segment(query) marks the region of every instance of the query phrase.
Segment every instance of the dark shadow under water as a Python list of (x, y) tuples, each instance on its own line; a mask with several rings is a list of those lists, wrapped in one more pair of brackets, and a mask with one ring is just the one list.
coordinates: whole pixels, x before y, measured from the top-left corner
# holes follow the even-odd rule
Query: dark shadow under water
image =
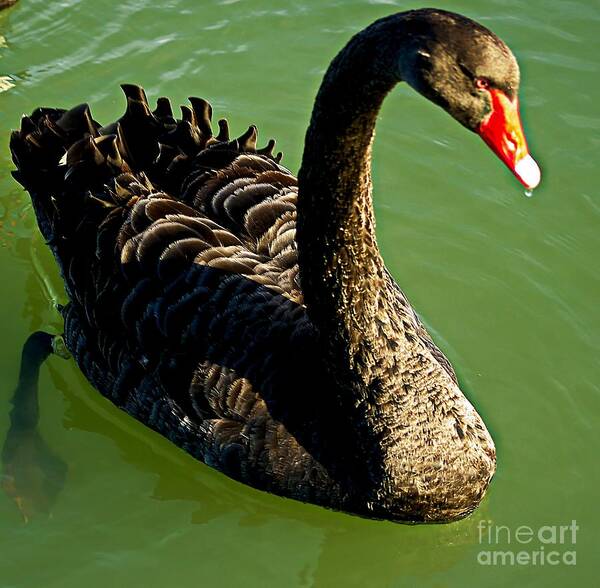
[(2, 489), (16, 503), (26, 523), (35, 515), (42, 514), (48, 516), (65, 482), (68, 467), (63, 460), (52, 451), (38, 430), (39, 418), (39, 371), (43, 362), (52, 352), (53, 335), (38, 331), (29, 336), (23, 347), (18, 383), (12, 399), (13, 408), (10, 413), (10, 426), (1, 453), (2, 475), (0, 482)]

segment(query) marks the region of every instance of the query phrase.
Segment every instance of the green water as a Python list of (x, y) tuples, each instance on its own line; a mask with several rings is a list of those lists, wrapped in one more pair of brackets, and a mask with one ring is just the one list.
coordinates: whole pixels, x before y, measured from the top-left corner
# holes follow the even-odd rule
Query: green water
[[(483, 414), (498, 446), (498, 471), (483, 506), (469, 519), (452, 525), (412, 527), (365, 520), (264, 494), (232, 481), (191, 458), (110, 405), (86, 383), (74, 364), (53, 356), (41, 371), (41, 432), (50, 448), (68, 464), (68, 475), (49, 516), (37, 515), (26, 524), (12, 499), (0, 493), (0, 587), (209, 586), (437, 587), (594, 585), (598, 555), (598, 454), (600, 317), (598, 151), (600, 147), (600, 41), (600, 6), (596, 0), (468, 0), (440, 3), (440, 7), (465, 13), (493, 29), (512, 46), (523, 68), (522, 109), (531, 150), (544, 169), (543, 183), (530, 199), (480, 140), (408, 89), (400, 86), (384, 105), (374, 155), (375, 200), (379, 239), (388, 265), (454, 365), (471, 400)], [(164, 93), (181, 102), (191, 93), (212, 100), (217, 116), (227, 115), (236, 132), (255, 122), (263, 139), (276, 136), (287, 166), (297, 171), (305, 129), (316, 89), (329, 60), (354, 32), (383, 15), (420, 4), (380, 1), (164, 0), (25, 0), (0, 15), (0, 114), (0, 262), (1, 266), (0, 445), (8, 428), (9, 400), (16, 382), (21, 344), (34, 329), (61, 330), (51, 300), (64, 298), (56, 269), (37, 231), (28, 198), (11, 179), (7, 141), (21, 114), (39, 105), (68, 106), (89, 100), (96, 118), (106, 122), (120, 115), (124, 103), (117, 84), (126, 81), (142, 83), (152, 98)], [(480, 565), (477, 555), (483, 550), (540, 550), (541, 541), (491, 545), (477, 531), (481, 520), (510, 528), (571, 524), (577, 520), (576, 545), (558, 545), (558, 551), (576, 550), (576, 565)]]

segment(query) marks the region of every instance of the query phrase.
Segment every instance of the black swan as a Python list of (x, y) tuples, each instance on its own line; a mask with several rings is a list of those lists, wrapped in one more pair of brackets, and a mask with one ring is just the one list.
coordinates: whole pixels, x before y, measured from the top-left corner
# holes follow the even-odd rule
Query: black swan
[(257, 150), (255, 126), (231, 141), (226, 120), (219, 120), (219, 134), (213, 136), (210, 103), (195, 97), (176, 119), (167, 98), (160, 98), (153, 112), (141, 87), (124, 84), (128, 110), (116, 123), (99, 126), (85, 103), (70, 110), (37, 108), (10, 138), (16, 178), (30, 192), (38, 223), (61, 268), (70, 302), (63, 309), (65, 343), (89, 381), (112, 402), (210, 466), (259, 489), (361, 515), (400, 521), (443, 522), (467, 516), (480, 502), (495, 470), (495, 446), (480, 416), (460, 390), (453, 368), (433, 341), (385, 266), (376, 243), (371, 190), (370, 161), (375, 122), (384, 97), (398, 82), (405, 81), (469, 129), (480, 134), (527, 189), (539, 184), (540, 171), (528, 152), (518, 112), (519, 69), (511, 51), (496, 35), (470, 19), (443, 10), (423, 9), (395, 14), (377, 21), (353, 37), (331, 63), (316, 98), (297, 181), (273, 153), (274, 141)]

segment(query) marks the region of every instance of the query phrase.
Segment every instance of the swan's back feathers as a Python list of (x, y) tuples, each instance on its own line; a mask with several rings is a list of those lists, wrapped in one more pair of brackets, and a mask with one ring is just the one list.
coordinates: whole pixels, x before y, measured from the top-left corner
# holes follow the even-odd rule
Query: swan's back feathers
[[(194, 262), (193, 252), (202, 254), (197, 263), (237, 270), (301, 302), (294, 242), (297, 180), (278, 163), (282, 155), (272, 156), (273, 140), (263, 149), (256, 150), (257, 129), (253, 125), (239, 138), (230, 141), (227, 122), (221, 119), (219, 135), (213, 137), (210, 120), (212, 111), (209, 102), (191, 97), (192, 108), (182, 107), (182, 120), (174, 119), (168, 99), (160, 98), (155, 112), (150, 111), (143, 88), (126, 84), (127, 111), (117, 122), (103, 127), (93, 120), (86, 104), (67, 111), (56, 109), (38, 109), (29, 117), (23, 117), (21, 130), (13, 132), (11, 148), (18, 171), (13, 174), (33, 195), (34, 205), (44, 235), (52, 244), (58, 239), (66, 240), (79, 223), (97, 225), (99, 229), (122, 223), (117, 240), (122, 249), (133, 236), (124, 253), (124, 259), (130, 264), (129, 253), (134, 250), (137, 257), (142, 256), (147, 270), (146, 252), (150, 243), (177, 236), (160, 264), (163, 269), (185, 259)], [(156, 222), (147, 235), (140, 234)], [(97, 241), (106, 242), (101, 231)]]
[(263, 149), (256, 149), (256, 126), (231, 141), (226, 121), (220, 121), (217, 137), (212, 134), (210, 105), (202, 99), (191, 99), (192, 108), (182, 106), (182, 119), (174, 118), (168, 99), (162, 97), (152, 113), (142, 88), (124, 85), (128, 109), (120, 120), (104, 127), (93, 120), (87, 104), (68, 110), (38, 108), (11, 137), (11, 150), (18, 169), (14, 175), (30, 192), (39, 224), (59, 263), (71, 302), (65, 309), (65, 340), (88, 379), (112, 401), (210, 465), (255, 486), (330, 505), (339, 491), (317, 460), (318, 451), (308, 452), (302, 444), (301, 428), (317, 418), (306, 377), (297, 366), (311, 366), (311, 378), (323, 371), (314, 348), (315, 333), (302, 304), (295, 241), (297, 182), (272, 154), (274, 140)]

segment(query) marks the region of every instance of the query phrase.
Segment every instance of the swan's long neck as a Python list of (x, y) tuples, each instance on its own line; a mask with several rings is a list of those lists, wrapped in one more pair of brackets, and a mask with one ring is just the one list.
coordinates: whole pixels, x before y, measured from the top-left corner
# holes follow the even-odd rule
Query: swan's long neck
[[(371, 187), (371, 151), (377, 115), (386, 95), (400, 78), (417, 87), (415, 61), (422, 35), (428, 31), (428, 20), (441, 17), (436, 11), (425, 10), (399, 14), (379, 21), (352, 39), (332, 63), (319, 90), (307, 136), (299, 180), (297, 236), (301, 282), (308, 313), (321, 334), (323, 358), (334, 381), (334, 390), (322, 390), (335, 396), (336, 422), (327, 422), (326, 433), (334, 458), (342, 451), (346, 456), (340, 476), (349, 475), (349, 487), (372, 504), (409, 504), (413, 514), (423, 512), (423, 518), (448, 519), (466, 512), (479, 502), (494, 470), (494, 446), (479, 416), (458, 389), (453, 374), (440, 352), (423, 338), (423, 331), (406, 301), (387, 273), (376, 242)], [(477, 432), (465, 440), (465, 431)]]
[(336, 366), (344, 365), (351, 371), (362, 370), (360, 378), (364, 381), (378, 376), (364, 372), (369, 364), (376, 364), (381, 343), (380, 320), (385, 320), (386, 271), (376, 242), (371, 179), (371, 152), (377, 116), (385, 96), (398, 81), (392, 60), (387, 57), (383, 33), (375, 25), (354, 38), (331, 64), (319, 91), (306, 137), (303, 160), (299, 175), (298, 225), (297, 236), (302, 287), (309, 314), (327, 342)]

